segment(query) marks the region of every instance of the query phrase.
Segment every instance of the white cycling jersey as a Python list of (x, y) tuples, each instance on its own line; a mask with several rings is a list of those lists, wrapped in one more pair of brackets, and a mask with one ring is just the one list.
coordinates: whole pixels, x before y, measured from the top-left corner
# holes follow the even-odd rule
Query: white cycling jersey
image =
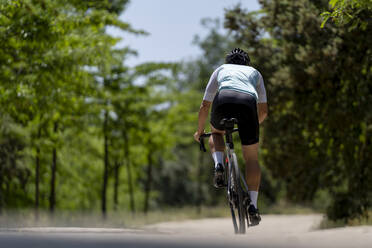
[(243, 65), (229, 64), (223, 64), (214, 71), (211, 76), (207, 85), (203, 99), (203, 100), (207, 101), (212, 102), (216, 94), (217, 90), (219, 91), (225, 89), (232, 90), (253, 95), (258, 103), (263, 103), (267, 102), (267, 98), (263, 78), (259, 71), (254, 68), (250, 66)]

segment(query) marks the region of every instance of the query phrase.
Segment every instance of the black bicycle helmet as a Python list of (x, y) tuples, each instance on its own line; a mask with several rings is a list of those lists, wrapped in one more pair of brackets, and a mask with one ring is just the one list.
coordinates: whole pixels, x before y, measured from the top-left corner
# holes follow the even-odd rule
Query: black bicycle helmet
[(228, 55), (227, 53), (225, 60), (226, 64), (232, 64), (245, 65), (249, 65), (250, 63), (250, 59), (248, 53), (239, 48), (234, 48)]

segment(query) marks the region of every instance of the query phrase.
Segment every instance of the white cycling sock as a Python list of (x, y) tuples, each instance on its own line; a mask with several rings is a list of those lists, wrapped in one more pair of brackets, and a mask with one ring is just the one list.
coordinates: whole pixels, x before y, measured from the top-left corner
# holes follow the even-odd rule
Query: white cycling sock
[(254, 206), (257, 210), (257, 205), (258, 191), (248, 191), (251, 201), (251, 205), (255, 205)]
[(218, 163), (219, 163), (223, 165), (224, 152), (218, 151), (214, 152), (213, 151), (212, 156), (213, 157), (215, 164), (216, 167)]

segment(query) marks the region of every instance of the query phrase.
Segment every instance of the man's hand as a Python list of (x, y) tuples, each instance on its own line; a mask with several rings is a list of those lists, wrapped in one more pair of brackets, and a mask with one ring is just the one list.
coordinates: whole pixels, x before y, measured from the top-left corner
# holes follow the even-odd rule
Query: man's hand
[(195, 131), (194, 138), (197, 142), (200, 142), (200, 140), (199, 140), (201, 135), (205, 132), (203, 132), (201, 133), (197, 131), (196, 133)]

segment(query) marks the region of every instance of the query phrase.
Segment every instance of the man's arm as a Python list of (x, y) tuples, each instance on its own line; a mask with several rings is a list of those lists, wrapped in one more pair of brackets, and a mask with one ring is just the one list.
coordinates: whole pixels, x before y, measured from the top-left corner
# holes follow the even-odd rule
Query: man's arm
[(217, 76), (220, 67), (219, 66), (212, 74), (206, 87), (206, 88), (200, 108), (198, 116), (198, 129), (196, 133), (195, 131), (194, 138), (195, 140), (199, 142), (199, 137), (204, 133), (204, 129), (206, 121), (207, 120), (210, 106), (214, 98), (218, 88)]
[(204, 100), (203, 100), (200, 107), (198, 117), (198, 129), (196, 133), (194, 135), (194, 139), (199, 142), (199, 137), (204, 133), (204, 129), (206, 121), (208, 117), (209, 110), (211, 103), (211, 102)]
[(264, 121), (268, 114), (268, 106), (266, 102), (264, 103), (258, 103), (257, 108), (258, 106), (258, 117), (260, 125), (263, 121)]
[(260, 124), (264, 121), (268, 114), (268, 108), (267, 101), (266, 90), (264, 85), (264, 81), (262, 76), (258, 71), (259, 75), (259, 79), (257, 91), (258, 95), (258, 101), (257, 108), (259, 122)]

